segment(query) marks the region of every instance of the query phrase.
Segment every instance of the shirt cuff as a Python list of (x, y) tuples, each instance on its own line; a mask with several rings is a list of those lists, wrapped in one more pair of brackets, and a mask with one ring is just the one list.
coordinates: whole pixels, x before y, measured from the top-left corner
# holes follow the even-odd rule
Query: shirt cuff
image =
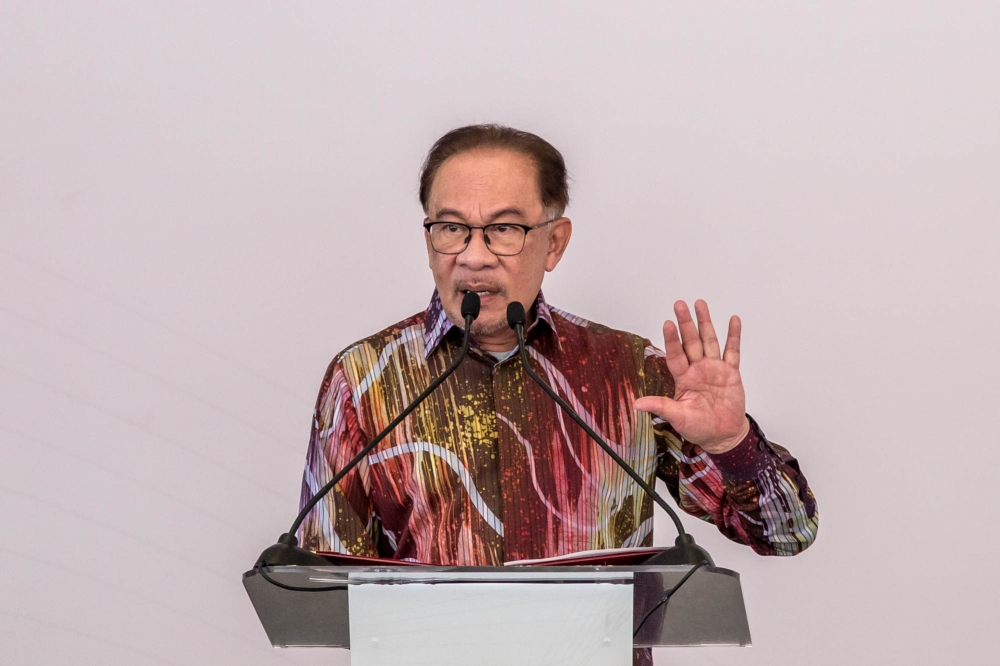
[(724, 453), (718, 454), (708, 454), (710, 458), (726, 480), (738, 483), (742, 483), (753, 480), (771, 464), (771, 457), (767, 446), (758, 433), (752, 423), (748, 433), (736, 447)]

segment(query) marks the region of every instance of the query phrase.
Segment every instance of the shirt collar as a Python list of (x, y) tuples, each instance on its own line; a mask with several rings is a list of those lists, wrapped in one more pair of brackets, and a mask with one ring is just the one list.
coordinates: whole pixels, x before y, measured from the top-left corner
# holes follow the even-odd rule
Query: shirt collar
[[(424, 318), (424, 328), (425, 358), (429, 357), (452, 328), (461, 328), (452, 323), (443, 309), (438, 290), (435, 289)], [(544, 322), (551, 331), (555, 332), (555, 325), (551, 310), (544, 298), (543, 294), (540, 290), (533, 304), (536, 317), (532, 325), (528, 328), (528, 332), (534, 329), (540, 322)]]

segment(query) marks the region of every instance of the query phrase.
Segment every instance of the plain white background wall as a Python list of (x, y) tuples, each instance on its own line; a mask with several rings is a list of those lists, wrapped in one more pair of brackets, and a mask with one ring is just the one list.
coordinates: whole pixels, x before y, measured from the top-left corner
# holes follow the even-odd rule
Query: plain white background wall
[[(0, 9), (0, 664), (348, 664), (348, 652), (271, 650), (242, 588), (239, 577), (294, 517), (313, 402), (325, 365), (346, 344), (425, 307), (432, 288), (421, 236), (415, 177), (424, 153), (440, 133), (460, 124), (496, 120), (542, 134), (564, 152), (572, 174), (575, 235), (564, 262), (544, 285), (549, 300), (580, 315), (656, 338), (674, 299), (705, 297), (719, 321), (735, 311), (744, 317), (744, 373), (751, 413), (800, 459), (820, 501), (821, 527), (817, 545), (795, 559), (765, 559), (724, 540), (711, 526), (685, 522), (721, 565), (741, 572), (755, 646), (750, 649), (687, 649), (657, 652), (659, 664), (938, 664), (987, 662), (998, 623), (997, 378), (1000, 371), (997, 248), (1000, 213), (1000, 6), (988, 2), (516, 3), (5, 2)], [(671, 539), (663, 520), (656, 541)]]

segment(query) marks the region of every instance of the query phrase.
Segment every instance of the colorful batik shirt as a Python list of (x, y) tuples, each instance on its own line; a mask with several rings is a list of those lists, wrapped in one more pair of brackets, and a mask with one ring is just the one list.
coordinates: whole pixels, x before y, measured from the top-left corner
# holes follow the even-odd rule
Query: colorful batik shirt
[[(305, 548), (447, 565), (498, 565), (506, 561), (556, 556), (583, 550), (652, 545), (653, 502), (526, 374), (517, 353), (500, 361), (473, 343), (468, 356), (457, 370), (318, 505), (302, 525), (300, 541)], [(755, 423), (745, 441), (729, 452), (715, 456), (682, 439), (666, 422), (632, 408), (635, 399), (647, 395), (673, 396), (673, 383), (662, 352), (640, 337), (595, 324), (547, 305), (539, 293), (526, 343), (532, 366), (650, 485), (659, 476), (684, 512), (714, 523), (725, 536), (766, 555), (794, 555), (813, 543), (819, 522), (815, 500), (795, 459), (785, 449), (767, 441)], [(365, 339), (336, 355), (325, 376), (317, 403), (302, 485), (303, 504), (453, 362), (461, 347), (462, 331), (447, 319), (436, 291), (428, 309)]]

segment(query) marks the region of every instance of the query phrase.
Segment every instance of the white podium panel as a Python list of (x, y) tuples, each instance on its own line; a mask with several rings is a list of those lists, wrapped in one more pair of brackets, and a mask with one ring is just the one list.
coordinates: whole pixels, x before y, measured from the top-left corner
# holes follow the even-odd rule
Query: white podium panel
[(510, 573), (450, 573), (429, 579), (427, 573), (351, 573), (349, 580), (351, 666), (630, 666), (632, 662), (633, 589), (631, 572), (581, 572), (576, 576), (562, 572), (544, 575), (534, 572), (522, 582), (512, 581)]

